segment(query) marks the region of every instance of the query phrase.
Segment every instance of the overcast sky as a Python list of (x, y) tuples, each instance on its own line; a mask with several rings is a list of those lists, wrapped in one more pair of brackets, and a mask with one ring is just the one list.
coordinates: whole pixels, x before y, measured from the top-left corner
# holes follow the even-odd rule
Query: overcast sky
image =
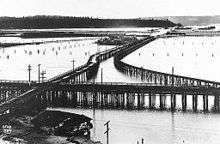
[(77, 16), (86, 16), (110, 18), (126, 18), (141, 17), (160, 16), (193, 15), (220, 15), (220, 0), (0, 0), (0, 16), (22, 16), (45, 15), (54, 15)]

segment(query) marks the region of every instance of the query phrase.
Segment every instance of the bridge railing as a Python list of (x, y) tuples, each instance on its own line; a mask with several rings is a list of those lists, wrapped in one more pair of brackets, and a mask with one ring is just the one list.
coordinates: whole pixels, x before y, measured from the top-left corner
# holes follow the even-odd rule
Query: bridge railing
[(73, 71), (73, 69), (65, 72), (50, 79), (49, 79), (46, 81), (44, 82), (52, 82), (59, 79), (64, 78), (66, 76), (70, 75), (70, 74), (75, 72), (87, 66), (87, 64), (83, 64), (85, 65), (82, 65), (78, 67), (76, 67)]
[[(150, 79), (151, 82), (158, 83), (161, 85), (177, 84), (178, 83), (180, 85), (195, 85), (202, 86), (200, 85), (207, 86), (220, 87), (220, 82), (213, 81), (196, 78), (189, 77), (180, 75), (166, 73), (152, 70), (146, 69), (145, 69), (142, 67), (137, 67), (126, 63), (122, 61), (123, 58), (135, 50), (137, 49), (132, 47), (129, 50), (125, 51), (120, 51), (117, 56), (114, 57), (114, 64), (117, 70), (118, 69), (120, 71), (129, 75), (132, 75), (141, 79)], [(145, 42), (150, 42), (155, 39), (148, 39), (150, 40)], [(144, 42), (143, 42), (138, 45), (141, 46)]]
[[(125, 50), (129, 48), (130, 46), (134, 45), (139, 44), (139, 41), (134, 42), (129, 44), (113, 47), (115, 48), (108, 49), (100, 52), (98, 52), (90, 56), (89, 60), (83, 65), (78, 67), (73, 70), (70, 70), (64, 73), (54, 77), (46, 81), (47, 82), (58, 82), (63, 81), (60, 79), (69, 79), (70, 77), (74, 75), (75, 76), (80, 74), (90, 68), (94, 66), (94, 69), (96, 69), (96, 67), (95, 63), (100, 63), (102, 61), (106, 60), (106, 59), (111, 57), (115, 55), (119, 52), (123, 50)], [(103, 59), (104, 54), (105, 56)]]
[[(75, 85), (82, 85), (86, 86), (91, 85), (95, 85), (110, 86), (133, 86), (138, 87), (143, 86), (141, 87), (157, 86), (161, 87), (162, 85), (158, 83), (134, 83), (118, 82), (77, 82), (69, 84), (69, 83), (62, 82), (58, 84), (63, 85), (69, 86), (72, 85), (72, 86)], [(199, 86), (193, 85), (192, 86), (186, 85), (171, 84), (167, 84), (166, 87), (179, 87), (184, 88), (184, 87), (188, 88), (186, 87), (202, 88), (210, 88), (210, 86), (204, 85)]]
[(156, 71), (147, 69), (145, 69), (142, 67), (138, 67), (125, 63), (121, 61), (121, 65), (123, 65), (125, 67), (130, 67), (130, 69), (137, 69), (141, 71), (144, 71), (150, 73), (154, 73), (160, 75), (164, 75), (168, 77), (171, 77), (185, 79), (190, 80), (203, 82), (206, 83), (210, 83), (211, 85), (211, 83), (215, 84), (220, 85), (220, 82), (213, 81), (201, 79), (189, 77), (180, 75), (172, 74), (161, 72)]

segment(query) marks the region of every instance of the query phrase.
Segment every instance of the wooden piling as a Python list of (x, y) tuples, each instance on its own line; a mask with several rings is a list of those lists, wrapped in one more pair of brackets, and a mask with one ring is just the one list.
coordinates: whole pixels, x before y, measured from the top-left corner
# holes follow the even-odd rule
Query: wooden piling
[(166, 105), (166, 95), (165, 94), (161, 94), (159, 95), (160, 99), (160, 109), (165, 109)]
[(193, 94), (192, 97), (192, 105), (193, 111), (195, 111), (196, 113), (197, 109), (198, 97), (198, 95), (197, 94)]
[(185, 111), (187, 110), (187, 96), (184, 92), (182, 95), (182, 110)]
[(171, 109), (173, 112), (176, 108), (176, 94), (171, 93)]
[(214, 109), (215, 111), (219, 111), (219, 97), (220, 96), (216, 95), (214, 97)]
[(207, 112), (208, 110), (208, 95), (203, 95), (203, 111)]

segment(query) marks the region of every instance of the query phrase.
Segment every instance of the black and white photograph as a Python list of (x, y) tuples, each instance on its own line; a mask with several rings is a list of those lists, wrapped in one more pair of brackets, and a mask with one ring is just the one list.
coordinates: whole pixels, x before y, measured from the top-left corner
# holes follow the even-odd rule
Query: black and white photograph
[(0, 0), (0, 144), (220, 144), (220, 9), (218, 0)]

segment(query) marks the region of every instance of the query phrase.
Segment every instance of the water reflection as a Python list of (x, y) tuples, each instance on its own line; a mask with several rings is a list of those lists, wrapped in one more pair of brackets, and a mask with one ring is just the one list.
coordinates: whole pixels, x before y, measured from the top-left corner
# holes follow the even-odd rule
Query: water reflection
[(96, 126), (97, 128), (96, 121), (96, 112), (94, 107), (93, 109), (93, 118), (92, 116), (93, 120), (93, 127), (94, 125), (93, 130), (93, 137), (96, 138)]
[(171, 137), (172, 143), (175, 143), (175, 138), (176, 140), (175, 134), (176, 136), (175, 131), (175, 122), (174, 117), (175, 119), (175, 113), (173, 112), (171, 112), (171, 130), (172, 134), (171, 132), (172, 139)]

